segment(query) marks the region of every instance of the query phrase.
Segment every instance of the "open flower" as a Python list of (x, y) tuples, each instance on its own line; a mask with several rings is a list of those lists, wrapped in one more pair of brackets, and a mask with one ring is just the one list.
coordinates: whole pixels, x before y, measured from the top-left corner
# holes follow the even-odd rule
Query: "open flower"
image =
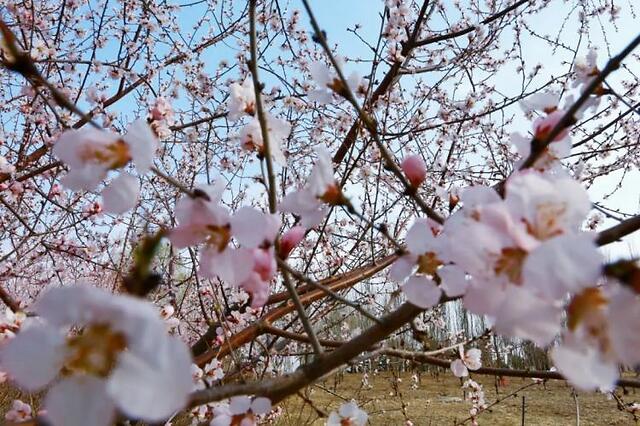
[[(309, 99), (322, 104), (330, 103), (333, 99), (333, 94), (336, 94), (344, 98), (348, 98), (348, 92), (351, 91), (354, 95), (358, 92), (361, 81), (360, 77), (354, 70), (347, 78), (347, 88), (345, 86), (336, 73), (334, 73), (330, 67), (321, 62), (315, 62), (310, 65), (310, 70), (311, 76), (318, 86), (309, 93)], [(343, 61), (339, 58), (337, 58), (340, 66), (342, 66)]]
[(310, 228), (318, 225), (325, 216), (327, 209), (324, 203), (332, 205), (339, 205), (344, 204), (346, 200), (335, 180), (333, 168), (329, 152), (323, 147), (316, 148), (317, 159), (307, 180), (306, 186), (300, 190), (292, 192), (286, 195), (280, 204), (279, 209), (284, 212), (289, 212), (298, 215), (302, 226), (306, 228)]
[(32, 409), (30, 405), (16, 398), (12, 403), (11, 408), (5, 415), (5, 420), (13, 422), (21, 422), (32, 419)]
[[(100, 182), (106, 178), (109, 171), (124, 168), (132, 159), (139, 173), (146, 173), (152, 164), (158, 144), (157, 139), (145, 120), (140, 119), (131, 124), (123, 137), (110, 131), (91, 128), (76, 130), (69, 130), (63, 133), (54, 146), (53, 151), (56, 156), (69, 167), (69, 171), (62, 181), (63, 185), (72, 190), (94, 190)], [(139, 189), (131, 176), (123, 174), (120, 179), (115, 180), (105, 188), (102, 196), (106, 198), (105, 207), (108, 211), (116, 213), (127, 211), (135, 205)]]
[(340, 406), (338, 412), (332, 411), (328, 417), (326, 425), (329, 426), (363, 426), (367, 423), (368, 415), (365, 411), (359, 408), (355, 401), (351, 401)]
[[(520, 102), (521, 106), (525, 113), (530, 114), (534, 111), (539, 111), (544, 115), (540, 115), (533, 123), (534, 135), (534, 140), (539, 142), (547, 140), (551, 132), (564, 116), (565, 112), (558, 105), (559, 99), (559, 95), (553, 92), (544, 92), (532, 95)], [(534, 168), (541, 170), (557, 168), (559, 161), (569, 155), (571, 150), (571, 141), (568, 135), (568, 127), (564, 127), (562, 131), (551, 140), (550, 143), (536, 161)], [(521, 158), (525, 159), (531, 154), (532, 144), (532, 139), (514, 132), (511, 136), (511, 141)]]
[[(269, 139), (269, 148), (271, 156), (276, 163), (283, 166), (286, 165), (286, 158), (281, 148), (285, 143), (291, 131), (291, 125), (283, 120), (277, 118), (269, 114), (265, 114)], [(246, 151), (255, 152), (262, 158), (266, 155), (263, 136), (260, 123), (257, 117), (253, 117), (242, 129), (239, 136), (240, 146)]]
[(229, 119), (235, 121), (245, 114), (252, 116), (255, 114), (256, 106), (255, 94), (252, 81), (250, 78), (246, 78), (242, 84), (232, 83), (229, 87), (228, 115)]
[(227, 209), (219, 205), (225, 185), (219, 180), (215, 185), (206, 187), (198, 190), (194, 197), (188, 196), (182, 198), (176, 203), (175, 214), (178, 225), (169, 232), (169, 239), (178, 248), (204, 243), (221, 251), (225, 248), (231, 238), (230, 229), (230, 216)]
[[(613, 282), (608, 282), (605, 286), (588, 288), (573, 296), (567, 308), (567, 329), (563, 337), (563, 342), (552, 349), (551, 356), (559, 372), (577, 389), (587, 391), (598, 389), (609, 391), (613, 389), (619, 376), (618, 364), (637, 365), (640, 361), (640, 339), (634, 327), (629, 324), (637, 324), (640, 319), (640, 308), (637, 295), (632, 291)], [(590, 374), (583, 374), (586, 370)]]
[[(183, 342), (167, 334), (163, 322), (152, 305), (128, 296), (117, 296), (89, 285), (50, 289), (37, 302), (34, 309), (41, 321), (26, 327), (1, 350), (1, 365), (19, 385), (30, 391), (38, 390), (53, 382), (45, 399), (48, 420), (55, 426), (87, 425), (88, 420), (94, 425), (110, 425), (117, 408), (130, 416), (150, 421), (160, 421), (185, 405), (192, 386), (190, 371), (191, 361), (189, 351)], [(71, 326), (80, 332), (68, 332)]]
[(214, 410), (214, 417), (209, 426), (253, 426), (257, 425), (257, 416), (268, 414), (271, 410), (271, 401), (267, 398), (261, 397), (251, 398), (248, 396), (235, 396), (230, 399), (229, 404), (220, 404)]
[(478, 370), (481, 366), (481, 351), (476, 348), (471, 349), (465, 352), (465, 351), (462, 345), (460, 345), (459, 350), (460, 358), (452, 361), (450, 366), (451, 370), (456, 377), (464, 377), (468, 376), (469, 372), (468, 370)]
[(211, 362), (205, 365), (204, 372), (204, 377), (206, 381), (210, 384), (222, 379), (225, 375), (224, 371), (222, 367), (222, 363), (218, 359), (214, 358)]

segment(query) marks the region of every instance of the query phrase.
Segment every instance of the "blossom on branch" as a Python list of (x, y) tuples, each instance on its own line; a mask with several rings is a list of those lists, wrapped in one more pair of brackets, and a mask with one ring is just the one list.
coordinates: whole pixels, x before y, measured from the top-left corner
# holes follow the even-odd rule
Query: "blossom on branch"
[(235, 121), (244, 115), (254, 116), (256, 109), (256, 102), (253, 84), (251, 78), (246, 78), (242, 84), (233, 83), (229, 86), (228, 117), (230, 120)]
[[(309, 99), (320, 104), (326, 104), (332, 102), (334, 98), (332, 94), (336, 94), (344, 98), (348, 98), (350, 93), (354, 95), (360, 90), (361, 79), (357, 72), (352, 72), (346, 79), (347, 86), (345, 86), (337, 74), (333, 72), (330, 67), (321, 62), (315, 62), (310, 65), (310, 73), (312, 78), (316, 83), (318, 87), (309, 92)], [(341, 68), (344, 62), (341, 58), (336, 59)]]
[[(38, 390), (52, 383), (44, 402), (49, 421), (56, 426), (86, 425), (89, 418), (93, 425), (110, 425), (117, 409), (133, 417), (155, 422), (166, 418), (184, 406), (192, 386), (190, 371), (191, 362), (188, 348), (182, 341), (167, 334), (163, 322), (151, 305), (128, 296), (117, 296), (89, 285), (50, 289), (40, 297), (34, 308), (39, 318), (26, 327), (1, 350), (0, 357), (2, 366), (19, 385), (30, 391)], [(32, 357), (31, 362), (25, 362), (25, 356)]]
[(260, 397), (253, 398), (244, 395), (231, 398), (228, 404), (221, 404), (214, 408), (214, 417), (209, 426), (254, 426), (258, 424), (258, 417), (269, 413), (272, 409), (271, 402), (268, 398)]
[(350, 402), (342, 404), (337, 412), (333, 411), (330, 413), (325, 426), (362, 426), (366, 425), (368, 419), (368, 415), (364, 410), (360, 409), (355, 401), (350, 401)]
[[(132, 159), (140, 175), (146, 173), (152, 164), (158, 144), (157, 139), (145, 120), (137, 120), (129, 126), (124, 137), (106, 130), (90, 128), (78, 130), (69, 130), (63, 133), (54, 146), (53, 151), (56, 156), (69, 167), (69, 171), (62, 181), (63, 185), (74, 191), (84, 190), (93, 191), (106, 176), (110, 170), (123, 169)], [(102, 196), (109, 200), (105, 204), (106, 210), (115, 213), (121, 213), (127, 211), (135, 205), (139, 190), (130, 175), (122, 174), (120, 179), (116, 179), (106, 186)]]
[(306, 228), (311, 228), (318, 225), (323, 219), (326, 214), (327, 209), (324, 203), (331, 205), (339, 205), (344, 204), (346, 200), (334, 177), (334, 173), (330, 155), (328, 151), (322, 147), (316, 148), (317, 160), (313, 167), (305, 187), (300, 190), (292, 192), (286, 195), (279, 206), (279, 210), (285, 212), (289, 212), (299, 216), (301, 225)]
[(450, 368), (453, 373), (456, 377), (464, 377), (468, 376), (469, 372), (468, 370), (478, 370), (481, 366), (481, 352), (478, 348), (473, 348), (465, 352), (465, 351), (462, 345), (460, 345), (459, 350), (460, 358), (455, 360), (451, 362)]

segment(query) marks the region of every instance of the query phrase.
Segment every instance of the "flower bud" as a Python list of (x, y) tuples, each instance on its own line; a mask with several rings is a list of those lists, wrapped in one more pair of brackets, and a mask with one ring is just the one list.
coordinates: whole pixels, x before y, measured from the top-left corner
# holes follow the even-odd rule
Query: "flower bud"
[(419, 187), (421, 183), (425, 180), (426, 176), (426, 166), (424, 162), (420, 156), (416, 155), (410, 155), (403, 160), (401, 167), (410, 183), (413, 188)]
[(290, 253), (304, 238), (306, 230), (303, 226), (295, 226), (284, 233), (281, 239), (280, 244), (280, 255), (283, 259), (287, 258)]

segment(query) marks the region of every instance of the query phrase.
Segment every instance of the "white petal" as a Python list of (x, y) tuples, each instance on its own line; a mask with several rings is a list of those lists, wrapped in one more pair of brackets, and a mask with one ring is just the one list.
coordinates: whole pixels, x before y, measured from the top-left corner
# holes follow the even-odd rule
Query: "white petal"
[(442, 280), (441, 287), (449, 297), (456, 297), (462, 295), (466, 292), (469, 283), (463, 270), (454, 265), (446, 265), (436, 271)]
[(450, 367), (451, 370), (456, 377), (464, 377), (468, 376), (468, 370), (466, 366), (464, 364), (461, 359), (455, 359), (455, 360), (451, 362)]
[(300, 216), (301, 220), (301, 225), (307, 228), (312, 228), (320, 224), (327, 212), (327, 208), (323, 206), (313, 193), (308, 190), (300, 190), (289, 193), (285, 196), (277, 209), (283, 212), (289, 212)]
[(558, 104), (560, 99), (560, 94), (553, 92), (539, 92), (534, 94), (533, 94), (520, 101), (520, 105), (523, 111), (526, 113), (533, 111), (543, 111), (546, 109), (551, 109), (556, 108)]
[(104, 166), (97, 164), (84, 164), (80, 166), (70, 169), (68, 173), (61, 179), (61, 182), (64, 187), (74, 191), (84, 190), (93, 191), (107, 175), (107, 170)]
[(127, 132), (123, 139), (129, 146), (132, 158), (136, 168), (141, 173), (145, 173), (152, 165), (159, 143), (155, 135), (147, 123), (145, 119), (138, 119), (128, 127)]
[(251, 249), (236, 249), (228, 248), (221, 253), (214, 249), (208, 248), (202, 251), (200, 258), (200, 272), (203, 276), (211, 278), (219, 277), (223, 281), (232, 286), (239, 286), (243, 281), (247, 279), (252, 272), (254, 265), (254, 259)]
[(640, 324), (640, 305), (638, 302), (637, 295), (629, 289), (622, 287), (618, 287), (616, 294), (611, 297), (608, 315), (609, 333), (613, 347), (619, 361), (626, 365), (636, 365), (640, 363), (640, 335), (636, 326), (630, 326), (630, 324)]
[(55, 378), (59, 372), (64, 362), (64, 336), (56, 329), (43, 324), (35, 324), (24, 328), (1, 349), (1, 363), (3, 371), (7, 373), (22, 387), (30, 391), (36, 390), (43, 387)]
[(118, 177), (111, 182), (102, 192), (103, 203), (103, 207), (106, 212), (117, 214), (121, 214), (133, 208), (137, 202), (140, 190), (139, 182), (137, 178), (127, 173), (121, 173)]
[(598, 352), (592, 348), (575, 348), (564, 345), (552, 348), (551, 357), (558, 370), (576, 389), (586, 391), (592, 391), (597, 389), (610, 390), (614, 389), (619, 375), (618, 368), (616, 364), (608, 362), (604, 362)]
[(326, 90), (328, 85), (330, 84), (333, 78), (331, 70), (328, 66), (321, 62), (314, 62), (310, 64), (309, 68), (311, 76), (313, 79), (321, 88)]
[(433, 242), (434, 238), (429, 221), (425, 219), (418, 219), (408, 231), (405, 240), (409, 251), (414, 254), (419, 255), (433, 249), (431, 243)]
[(392, 265), (389, 270), (389, 278), (397, 282), (401, 282), (405, 280), (413, 271), (416, 265), (416, 260), (415, 256), (409, 255), (404, 255), (397, 259)]
[(329, 414), (328, 420), (327, 418), (326, 426), (341, 426), (341, 420), (342, 420), (340, 416), (337, 412), (333, 411)]
[(315, 196), (320, 197), (325, 194), (326, 191), (330, 186), (335, 184), (333, 165), (329, 151), (324, 146), (320, 146), (315, 149), (317, 155), (317, 159), (308, 178), (308, 187), (310, 192)]
[(441, 298), (442, 292), (431, 279), (423, 276), (416, 276), (414, 275), (401, 287), (409, 302), (421, 308), (426, 309), (431, 307), (437, 304)]
[(189, 351), (185, 344), (175, 336), (163, 336), (164, 338), (156, 339), (155, 343), (148, 353), (136, 353), (132, 350), (122, 353), (119, 358), (118, 364), (107, 382), (107, 390), (120, 409), (129, 415), (149, 421), (157, 421), (167, 418), (176, 411), (182, 409), (185, 405), (192, 387), (191, 366), (191, 359)]
[(270, 399), (265, 397), (255, 397), (251, 404), (251, 411), (255, 414), (259, 415), (268, 413), (272, 410), (272, 405)]
[(500, 197), (494, 189), (486, 186), (474, 186), (470, 187), (464, 188), (460, 196), (461, 201), (467, 209), (476, 207), (481, 205), (493, 203), (501, 201)]
[(552, 302), (538, 297), (521, 287), (509, 286), (505, 293), (503, 302), (496, 313), (495, 328), (496, 333), (532, 340), (538, 346), (543, 347), (549, 344), (554, 339), (561, 329), (561, 316), (562, 310)]
[(506, 293), (503, 287), (499, 284), (493, 281), (484, 282), (479, 282), (472, 280), (464, 296), (463, 300), (465, 308), (474, 313), (481, 315), (486, 315), (494, 317), (503, 303), (506, 297)]
[(331, 92), (327, 90), (317, 89), (312, 89), (308, 94), (308, 99), (313, 102), (316, 102), (321, 105), (329, 104), (333, 101), (333, 97)]
[(231, 414), (235, 415), (244, 414), (249, 410), (251, 405), (251, 398), (245, 395), (235, 396), (230, 399), (229, 408)]
[(271, 215), (250, 207), (243, 207), (237, 211), (235, 215), (231, 218), (232, 233), (239, 243), (248, 248), (257, 248), (266, 242), (270, 244), (274, 241), (278, 233), (280, 225), (280, 218), (276, 215)]
[(110, 397), (106, 394), (103, 380), (90, 376), (75, 376), (57, 383), (48, 393), (45, 399), (46, 418), (55, 426), (85, 426), (89, 424), (93, 426), (111, 426), (114, 415), (114, 407)]
[(553, 299), (559, 299), (569, 292), (575, 292), (581, 289), (595, 285), (601, 274), (602, 256), (596, 246), (591, 234), (582, 233), (573, 235), (562, 235), (551, 239), (545, 242), (527, 256), (522, 271), (523, 285), (532, 291)]

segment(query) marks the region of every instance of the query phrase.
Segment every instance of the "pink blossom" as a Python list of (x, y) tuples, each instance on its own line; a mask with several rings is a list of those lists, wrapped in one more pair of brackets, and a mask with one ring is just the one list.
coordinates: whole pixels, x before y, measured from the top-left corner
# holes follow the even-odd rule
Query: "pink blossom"
[(290, 229), (284, 233), (280, 241), (280, 253), (281, 258), (286, 259), (294, 248), (304, 239), (306, 233), (306, 229), (301, 226), (295, 226)]
[(228, 115), (229, 119), (234, 121), (239, 119), (243, 115), (253, 116), (256, 110), (255, 99), (255, 94), (252, 79), (247, 77), (241, 84), (233, 83), (230, 86), (230, 92), (228, 104)]
[(418, 188), (425, 179), (426, 177), (426, 166), (424, 162), (420, 156), (416, 155), (411, 155), (406, 157), (401, 164), (402, 169), (413, 188)]
[(5, 420), (13, 422), (20, 422), (32, 419), (32, 409), (30, 405), (16, 398), (12, 403), (11, 408), (5, 415)]
[(460, 345), (459, 350), (460, 358), (452, 361), (450, 367), (453, 373), (457, 377), (465, 377), (469, 375), (468, 370), (478, 370), (481, 366), (481, 351), (476, 348), (471, 349), (465, 352), (465, 351), (462, 345)]

